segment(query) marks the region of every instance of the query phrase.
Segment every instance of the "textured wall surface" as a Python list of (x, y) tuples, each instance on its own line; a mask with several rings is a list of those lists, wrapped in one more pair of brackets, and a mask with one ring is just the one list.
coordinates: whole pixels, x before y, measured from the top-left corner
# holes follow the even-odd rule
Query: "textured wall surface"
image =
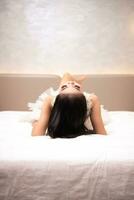
[(75, 73), (134, 73), (134, 0), (11, 0), (0, 0), (0, 73), (61, 73), (68, 71)]

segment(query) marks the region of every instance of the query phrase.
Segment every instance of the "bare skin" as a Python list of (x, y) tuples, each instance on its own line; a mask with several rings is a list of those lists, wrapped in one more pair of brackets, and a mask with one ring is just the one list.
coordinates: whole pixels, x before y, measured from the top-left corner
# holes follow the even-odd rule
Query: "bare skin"
[[(47, 128), (50, 115), (52, 107), (52, 101), (51, 97), (47, 97), (44, 102), (42, 108), (40, 117), (38, 121), (36, 121), (33, 123), (32, 136), (41, 136), (45, 133)], [(82, 76), (74, 77), (68, 73), (67, 73), (65, 74), (64, 74), (60, 84), (59, 91), (59, 93), (75, 93), (77, 94), (82, 93), (82, 86), (81, 88), (82, 82), (85, 78), (85, 76)], [(107, 134), (104, 126), (101, 114), (100, 103), (98, 98), (96, 95), (92, 94), (91, 98), (90, 96), (92, 103), (92, 107), (90, 117), (92, 125), (94, 130), (97, 134), (101, 134), (105, 135)], [(65, 84), (65, 86), (63, 90), (60, 88)], [(80, 88), (78, 87), (80, 84)], [(68, 81), (68, 84), (65, 83), (67, 83)]]
[(50, 115), (52, 107), (51, 102), (51, 97), (48, 97), (44, 100), (43, 105), (41, 110), (41, 114), (39, 120), (34, 122), (33, 123), (32, 136), (40, 136), (44, 135), (45, 132), (47, 128)]

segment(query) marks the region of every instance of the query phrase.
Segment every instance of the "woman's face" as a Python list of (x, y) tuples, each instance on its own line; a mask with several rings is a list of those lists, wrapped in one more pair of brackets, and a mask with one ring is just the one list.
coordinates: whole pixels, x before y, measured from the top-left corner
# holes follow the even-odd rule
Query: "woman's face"
[(70, 81), (66, 83), (62, 85), (61, 85), (59, 90), (61, 90), (58, 92), (63, 93), (76, 93), (77, 94), (82, 93), (81, 89), (81, 85), (80, 85), (77, 83), (73, 81)]

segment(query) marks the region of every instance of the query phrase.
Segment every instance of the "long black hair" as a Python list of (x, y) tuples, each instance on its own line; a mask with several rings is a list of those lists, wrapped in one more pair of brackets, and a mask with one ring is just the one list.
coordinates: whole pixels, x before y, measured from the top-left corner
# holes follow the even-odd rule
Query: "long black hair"
[(53, 138), (58, 138), (56, 137), (65, 138), (73, 138), (82, 135), (89, 134), (93, 133), (93, 131), (86, 128), (84, 124), (87, 117), (87, 105), (85, 96), (81, 93), (82, 94), (75, 94), (69, 93), (67, 94), (61, 94), (57, 95), (54, 105), (51, 112), (48, 124), (47, 135), (51, 136)]

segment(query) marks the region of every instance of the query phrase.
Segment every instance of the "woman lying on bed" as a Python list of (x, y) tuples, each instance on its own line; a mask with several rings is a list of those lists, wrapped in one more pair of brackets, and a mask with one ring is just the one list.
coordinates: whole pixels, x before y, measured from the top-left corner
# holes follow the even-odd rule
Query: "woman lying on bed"
[[(83, 92), (82, 89), (82, 82), (84, 78), (85, 77), (80, 77), (78, 78), (74, 77), (68, 73), (64, 74), (59, 87), (58, 91), (58, 95), (54, 98), (50, 96), (46, 97), (43, 104), (40, 117), (39, 120), (34, 122), (33, 125), (32, 135), (35, 136), (45, 135), (45, 134), (50, 136), (53, 138), (58, 138), (56, 137), (65, 138), (73, 138), (81, 135), (85, 135), (94, 133), (99, 134), (106, 134), (106, 130), (105, 130), (101, 114), (100, 104), (97, 96), (93, 94), (88, 94)], [(86, 126), (85, 124), (86, 120), (90, 117), (91, 122), (92, 124), (93, 130), (89, 130)]]

